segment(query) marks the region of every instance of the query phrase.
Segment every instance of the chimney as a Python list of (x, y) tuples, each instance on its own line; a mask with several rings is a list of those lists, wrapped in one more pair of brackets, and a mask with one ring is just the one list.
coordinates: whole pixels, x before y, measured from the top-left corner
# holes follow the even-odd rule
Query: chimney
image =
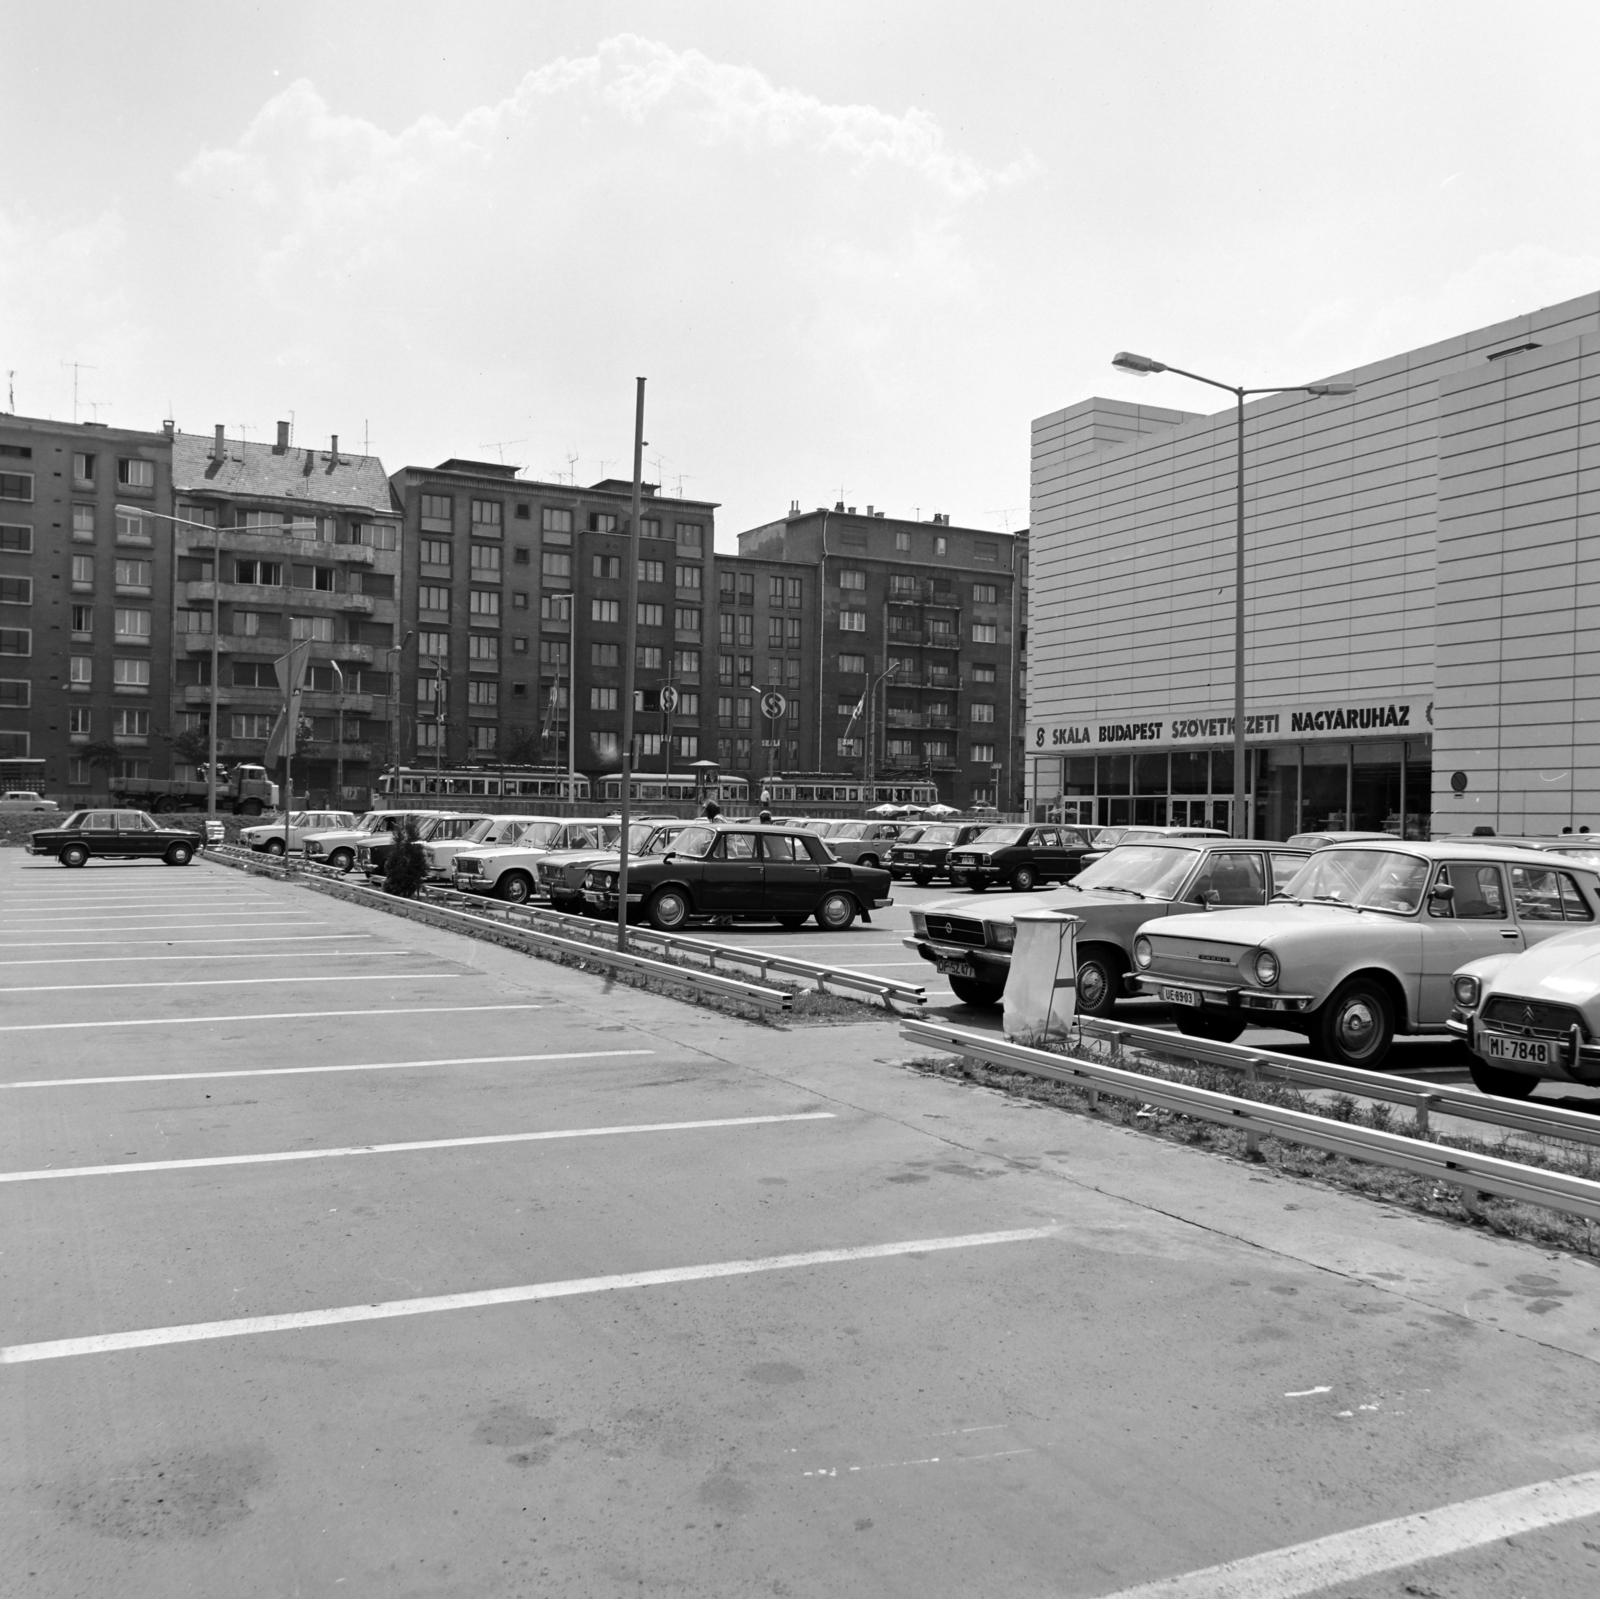
[(331, 435), (330, 456), (330, 460), (331, 464), (337, 465), (339, 458), (338, 434)]
[(211, 458), (220, 462), (226, 459), (225, 425), (216, 423), (214, 445)]
[(277, 424), (277, 441), (275, 447), (275, 453), (282, 454), (286, 453), (289, 447), (289, 425), (287, 421), (279, 420)]
[(835, 513), (843, 513), (845, 509), (843, 500), (836, 502), (834, 509)]
[(175, 419), (164, 419), (162, 425), (164, 436), (170, 440), (174, 437), (176, 429)]
[(868, 517), (873, 517), (875, 513), (873, 505), (868, 504), (866, 513)]

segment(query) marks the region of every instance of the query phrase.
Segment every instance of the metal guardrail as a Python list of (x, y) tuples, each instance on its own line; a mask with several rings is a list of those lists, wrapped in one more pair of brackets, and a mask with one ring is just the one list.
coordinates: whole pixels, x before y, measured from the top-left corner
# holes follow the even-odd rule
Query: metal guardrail
[(1494, 1194), (1592, 1220), (1600, 1219), (1600, 1183), (1500, 1158), (1330, 1119), (1129, 1071), (1098, 1061), (1052, 1053), (985, 1035), (911, 1018), (902, 1024), (902, 1036), (908, 1041), (1088, 1090), (1092, 1101), (1101, 1092), (1254, 1134), (1266, 1133), (1286, 1141), (1401, 1170), (1468, 1190)]
[(1444, 1114), (1506, 1130), (1554, 1138), (1591, 1146), (1600, 1146), (1600, 1118), (1584, 1112), (1487, 1096), (1475, 1090), (1448, 1085), (1423, 1085), (1399, 1076), (1306, 1059), (1274, 1051), (1211, 1041), (1149, 1027), (1078, 1016), (1077, 1022), (1085, 1036), (1232, 1069), (1316, 1089), (1324, 1089), (1411, 1108), (1425, 1133), (1433, 1113)]

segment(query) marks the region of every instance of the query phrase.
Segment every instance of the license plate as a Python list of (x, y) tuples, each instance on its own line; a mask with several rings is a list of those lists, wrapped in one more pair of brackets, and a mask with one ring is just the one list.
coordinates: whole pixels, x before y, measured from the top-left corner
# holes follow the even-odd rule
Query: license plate
[(1485, 1032), (1482, 1038), (1488, 1058), (1546, 1066), (1553, 1064), (1551, 1044), (1544, 1040), (1509, 1037)]
[(970, 962), (960, 958), (938, 957), (936, 961), (936, 968), (940, 973), (974, 980), (977, 976), (976, 969)]
[(1201, 995), (1194, 989), (1161, 986), (1160, 997), (1163, 1002), (1175, 1005), (1197, 1007), (1201, 1006)]

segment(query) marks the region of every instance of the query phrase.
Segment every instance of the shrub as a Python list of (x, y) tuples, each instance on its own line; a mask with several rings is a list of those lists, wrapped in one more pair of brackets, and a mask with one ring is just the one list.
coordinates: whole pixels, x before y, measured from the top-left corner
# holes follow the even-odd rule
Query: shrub
[(418, 834), (418, 826), (414, 819), (406, 818), (395, 832), (393, 844), (386, 858), (384, 887), (388, 893), (402, 897), (413, 897), (426, 880), (427, 862)]

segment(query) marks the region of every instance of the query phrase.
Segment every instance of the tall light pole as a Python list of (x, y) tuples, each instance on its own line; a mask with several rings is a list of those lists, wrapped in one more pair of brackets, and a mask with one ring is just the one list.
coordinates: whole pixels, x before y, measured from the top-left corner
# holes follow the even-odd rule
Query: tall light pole
[(414, 634), (414, 630), (408, 630), (397, 645), (388, 646), (384, 652), (388, 663), (388, 702), (390, 734), (391, 796), (398, 796), (400, 760), (399, 753), (399, 722), (398, 659)]
[(868, 801), (874, 797), (871, 791), (873, 782), (875, 701), (878, 687), (883, 684), (900, 669), (900, 662), (896, 659), (876, 679), (870, 680), (866, 700), (866, 722), (864, 748), (864, 796)]
[(344, 747), (344, 708), (345, 686), (343, 673), (337, 662), (331, 662), (332, 668), (336, 677), (338, 688), (336, 752), (336, 790), (335, 809), (342, 809), (343, 791)]
[(1253, 388), (1231, 385), (1127, 351), (1116, 353), (1111, 364), (1122, 373), (1143, 377), (1168, 371), (1232, 393), (1236, 401), (1235, 610), (1232, 836), (1240, 838), (1250, 837), (1252, 830), (1247, 809), (1245, 714), (1246, 665), (1245, 654), (1246, 622), (1245, 575), (1245, 401), (1247, 396), (1283, 393), (1300, 393), (1322, 397), (1352, 395), (1358, 386), (1347, 382)]
[(636, 378), (636, 406), (631, 507), (626, 574), (626, 612), (624, 620), (623, 713), (619, 849), (617, 949), (627, 949), (629, 862), (627, 843), (630, 833), (633, 722), (636, 669), (638, 566), (641, 533), (643, 436), (646, 378)]
[[(569, 802), (575, 800), (575, 750), (574, 727), (575, 705), (575, 639), (576, 593), (569, 591), (547, 593), (542, 598), (547, 601), (565, 601), (568, 613), (568, 641), (569, 649), (567, 679), (568, 700), (566, 721), (567, 767), (566, 797)], [(561, 672), (558, 664), (556, 672), (555, 693), (555, 707), (559, 721)]]

